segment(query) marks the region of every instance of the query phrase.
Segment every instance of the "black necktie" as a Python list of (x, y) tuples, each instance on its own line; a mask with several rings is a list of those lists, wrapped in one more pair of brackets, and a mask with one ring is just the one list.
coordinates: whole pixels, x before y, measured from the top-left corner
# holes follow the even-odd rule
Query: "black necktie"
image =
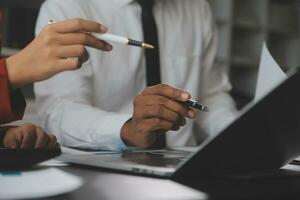
[[(144, 40), (147, 43), (154, 45), (156, 47), (153, 49), (145, 49), (146, 63), (146, 74), (147, 86), (151, 86), (156, 85), (161, 83), (160, 71), (160, 67), (159, 46), (158, 35), (156, 23), (153, 14), (153, 10), (154, 0), (136, 0), (140, 5), (142, 9), (142, 24), (143, 28)], [(158, 134), (158, 137), (155, 144), (154, 143), (153, 148), (164, 148), (166, 145), (166, 141), (165, 134)]]

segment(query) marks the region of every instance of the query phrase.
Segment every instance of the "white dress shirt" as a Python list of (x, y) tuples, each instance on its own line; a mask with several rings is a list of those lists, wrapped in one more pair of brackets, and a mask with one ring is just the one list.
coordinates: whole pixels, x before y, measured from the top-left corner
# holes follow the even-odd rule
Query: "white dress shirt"
[[(124, 123), (132, 116), (134, 96), (140, 93), (146, 86), (146, 73), (144, 52), (141, 48), (118, 45), (114, 45), (114, 50), (108, 53), (93, 49), (88, 49), (90, 57), (80, 70), (62, 73), (48, 80), (35, 84), (35, 90), (40, 118), (43, 126), (47, 131), (56, 134), (59, 140), (63, 145), (80, 148), (124, 150), (127, 148), (120, 138), (120, 130)], [(158, 30), (161, 65), (161, 74), (162, 82), (171, 86), (181, 88), (191, 93), (193, 98), (210, 108), (210, 113), (200, 112), (196, 120), (189, 120), (186, 126), (176, 132), (170, 131), (167, 135), (167, 145), (174, 146), (197, 145), (206, 138), (216, 134), (235, 118), (236, 110), (234, 102), (227, 92), (231, 89), (226, 69), (214, 64), (217, 47), (217, 34), (209, 5), (205, 0), (158, 0), (153, 8)], [(133, 0), (47, 0), (42, 6), (37, 23), (36, 33), (40, 32), (50, 19), (58, 21), (73, 18), (82, 18), (94, 20), (108, 27), (110, 33), (126, 36), (143, 42), (143, 34), (141, 22), (141, 7)]]

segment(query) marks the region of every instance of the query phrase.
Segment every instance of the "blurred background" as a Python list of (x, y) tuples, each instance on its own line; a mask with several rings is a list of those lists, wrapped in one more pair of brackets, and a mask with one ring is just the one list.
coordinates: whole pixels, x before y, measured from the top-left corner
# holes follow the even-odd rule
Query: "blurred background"
[[(259, 62), (263, 43), (265, 40), (274, 57), (286, 72), (290, 68), (300, 66), (300, 33), (299, 35), (300, 4), (300, 0), (208, 0), (211, 4), (218, 28), (220, 41), (216, 64), (221, 65), (227, 68), (233, 85), (232, 94), (236, 101), (239, 108), (241, 108), (253, 98), (255, 90)], [(4, 27), (2, 33), (2, 55), (7, 56), (13, 55), (28, 44), (34, 38), (34, 28), (39, 9), (44, 0), (0, 0), (0, 8), (4, 14)], [(34, 118), (35, 109), (34, 104), (34, 97), (31, 84), (23, 89), (29, 102), (28, 105), (26, 119), (35, 121)]]

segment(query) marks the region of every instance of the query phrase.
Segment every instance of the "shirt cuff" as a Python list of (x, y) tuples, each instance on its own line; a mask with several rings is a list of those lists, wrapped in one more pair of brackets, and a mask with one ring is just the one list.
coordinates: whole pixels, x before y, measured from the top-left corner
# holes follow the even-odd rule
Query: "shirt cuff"
[[(111, 141), (107, 141), (110, 147), (108, 148), (110, 149), (118, 151), (124, 151), (128, 150), (128, 148), (125, 144), (121, 138), (121, 130), (123, 126), (132, 116), (131, 114), (119, 114), (113, 113), (115, 114), (111, 114), (107, 120), (103, 119), (102, 120), (106, 121), (106, 125), (104, 127), (102, 123), (98, 125), (98, 130), (104, 131), (104, 133), (106, 133), (110, 135), (111, 136), (107, 137)], [(102, 134), (98, 135), (97, 133), (97, 136), (101, 136), (94, 141), (103, 141), (104, 138), (100, 138), (104, 136)]]
[(107, 112), (96, 109), (90, 106), (77, 103), (68, 103), (67, 105), (65, 101), (63, 108), (59, 106), (54, 109), (54, 112), (49, 120), (50, 124), (47, 125), (50, 127), (57, 127), (57, 129), (53, 128), (47, 131), (57, 133), (60, 135), (59, 139), (62, 144), (69, 147), (73, 147), (83, 149), (102, 150), (125, 151), (127, 150), (127, 147), (122, 140), (120, 135), (121, 129), (125, 122), (130, 118), (131, 118), (131, 114), (127, 113), (121, 113)]

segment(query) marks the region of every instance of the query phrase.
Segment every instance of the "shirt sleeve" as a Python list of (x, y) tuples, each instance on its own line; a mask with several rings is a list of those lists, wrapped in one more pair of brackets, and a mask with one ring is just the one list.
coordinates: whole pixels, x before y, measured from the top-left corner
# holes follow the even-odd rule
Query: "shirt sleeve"
[(238, 113), (235, 103), (233, 99), (229, 93), (232, 87), (229, 80), (228, 69), (221, 65), (215, 62), (216, 55), (218, 47), (218, 35), (213, 17), (209, 6), (207, 2), (206, 4), (203, 18), (206, 19), (203, 23), (205, 23), (203, 32), (205, 44), (204, 45), (204, 52), (202, 62), (203, 71), (204, 73), (200, 83), (200, 96), (199, 98), (203, 104), (210, 108), (210, 113), (200, 112), (200, 113), (196, 121), (197, 127), (203, 134), (201, 135), (199, 140), (203, 140), (218, 133), (231, 123), (237, 117)]
[(22, 119), (26, 105), (25, 100), (20, 90), (10, 91), (9, 84), (8, 76), (6, 67), (5, 60), (0, 60), (0, 101), (1, 99), (0, 108), (0, 124), (3, 124)]
[[(121, 113), (109, 112), (104, 109), (98, 108), (93, 106), (93, 69), (89, 60), (79, 70), (61, 73), (50, 79), (39, 83), (36, 83), (34, 87), (39, 114), (41, 122), (46, 131), (55, 134), (62, 145), (76, 148), (100, 150), (115, 150), (120, 151), (128, 149), (120, 137), (120, 132), (123, 125), (132, 115), (128, 113)], [(84, 12), (82, 12), (81, 8), (73, 4), (72, 9), (68, 9), (70, 3), (68, 0), (63, 1), (47, 1), (42, 7), (38, 18), (36, 30), (37, 35), (47, 23), (49, 19), (59, 21), (67, 19), (80, 17), (88, 19)]]

